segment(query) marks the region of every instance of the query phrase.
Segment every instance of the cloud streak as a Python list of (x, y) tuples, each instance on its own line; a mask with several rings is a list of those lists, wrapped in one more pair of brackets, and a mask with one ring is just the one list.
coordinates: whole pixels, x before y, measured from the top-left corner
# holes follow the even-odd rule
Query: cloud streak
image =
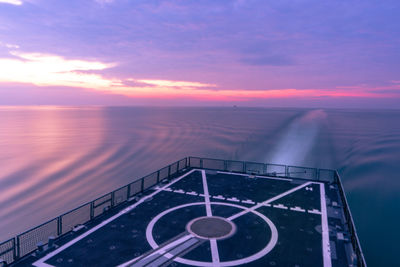
[(23, 2), (19, 0), (0, 0), (0, 4), (4, 3), (5, 4), (9, 4), (16, 5), (18, 6), (23, 4)]
[(0, 82), (28, 83), (41, 86), (66, 86), (88, 88), (105, 88), (120, 85), (118, 80), (105, 79), (100, 74), (86, 73), (83, 71), (90, 71), (103, 70), (112, 67), (114, 64), (108, 64), (96, 61), (74, 60), (66, 59), (61, 56), (37, 53), (25, 53), (14, 51), (10, 53), (15, 58), (0, 58)]

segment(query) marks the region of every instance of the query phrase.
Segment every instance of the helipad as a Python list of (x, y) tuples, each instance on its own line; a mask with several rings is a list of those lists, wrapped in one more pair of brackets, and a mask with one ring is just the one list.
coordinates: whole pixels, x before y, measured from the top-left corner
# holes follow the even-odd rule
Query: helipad
[(185, 168), (174, 177), (150, 188), (138, 197), (125, 203), (96, 222), (92, 222), (87, 228), (64, 235), (55, 242), (59, 245), (46, 253), (31, 256), (16, 263), (28, 266), (205, 266), (343, 266), (361, 265), (363, 259), (357, 258), (343, 209), (344, 204), (339, 193), (338, 184), (320, 180), (299, 179), (288, 176), (278, 178), (276, 174), (264, 175), (197, 168)]

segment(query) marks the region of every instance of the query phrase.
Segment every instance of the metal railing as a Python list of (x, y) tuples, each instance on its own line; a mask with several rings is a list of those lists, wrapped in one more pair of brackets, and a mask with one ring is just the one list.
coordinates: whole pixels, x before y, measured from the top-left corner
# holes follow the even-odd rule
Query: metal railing
[(0, 258), (10, 264), (23, 257), (30, 254), (36, 250), (38, 243), (47, 244), (49, 236), (57, 238), (69, 233), (78, 225), (83, 225), (97, 218), (108, 210), (118, 206), (128, 201), (137, 194), (142, 192), (163, 180), (176, 175), (185, 168), (201, 168), (214, 170), (244, 173), (255, 175), (265, 175), (279, 177), (286, 177), (326, 182), (331, 183), (337, 183), (344, 206), (346, 220), (350, 230), (352, 243), (358, 260), (357, 265), (362, 267), (366, 266), (354, 225), (340, 179), (338, 173), (334, 170), (311, 168), (273, 164), (227, 160), (195, 157), (186, 157), (137, 180), (63, 214), (2, 243), (0, 243)]
[(337, 184), (339, 189), (339, 193), (343, 204), (345, 218), (348, 226), (351, 238), (351, 242), (356, 256), (352, 261), (356, 261), (356, 266), (367, 267), (366, 263), (360, 244), (352, 216), (350, 210), (344, 190), (340, 177), (337, 171), (335, 171), (335, 175)]
[(335, 182), (335, 170), (311, 168), (305, 167), (264, 163), (250, 162), (228, 160), (194, 157), (188, 157), (188, 167), (193, 168), (202, 168), (220, 171), (225, 171), (243, 173), (255, 175), (265, 175), (279, 177), (286, 177), (319, 181), (328, 182)]
[(30, 254), (36, 250), (39, 243), (46, 245), (49, 237), (53, 237), (58, 238), (72, 231), (74, 227), (85, 224), (98, 217), (107, 211), (122, 204), (127, 202), (131, 198), (166, 178), (170, 178), (187, 167), (188, 158), (184, 158), (159, 170), (141, 178), (131, 183), (104, 195), (92, 201), (78, 207), (59, 216), (40, 225), (26, 231), (0, 244), (0, 259), (10, 264), (23, 257)]

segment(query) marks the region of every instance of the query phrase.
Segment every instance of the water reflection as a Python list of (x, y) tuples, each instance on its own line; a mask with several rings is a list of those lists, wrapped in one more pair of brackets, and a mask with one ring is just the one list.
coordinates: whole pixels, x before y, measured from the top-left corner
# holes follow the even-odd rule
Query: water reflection
[[(397, 225), (400, 204), (398, 194), (400, 184), (397, 173), (400, 154), (400, 111), (349, 111), (335, 110), (315, 111), (294, 109), (196, 108), (110, 108), (92, 107), (88, 108), (32, 107), (0, 107), (0, 240), (4, 240), (121, 186), (187, 155), (277, 163), (301, 164), (324, 168), (338, 168), (342, 174), (361, 241), (367, 260), (373, 265), (378, 262), (390, 267), (397, 257), (394, 248), (400, 235)], [(374, 242), (377, 235), (386, 240), (384, 244)], [(380, 258), (385, 253), (385, 259)]]

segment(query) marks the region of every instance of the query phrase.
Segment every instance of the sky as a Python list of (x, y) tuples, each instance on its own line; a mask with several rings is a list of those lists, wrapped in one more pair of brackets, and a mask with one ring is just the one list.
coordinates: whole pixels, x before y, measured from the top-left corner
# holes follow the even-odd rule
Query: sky
[(0, 0), (0, 105), (111, 105), (212, 106), (310, 107), (355, 108), (400, 108), (400, 0), (337, 0), (333, 1), (309, 0), (219, 0), (184, 0), (176, 1), (134, 0)]

